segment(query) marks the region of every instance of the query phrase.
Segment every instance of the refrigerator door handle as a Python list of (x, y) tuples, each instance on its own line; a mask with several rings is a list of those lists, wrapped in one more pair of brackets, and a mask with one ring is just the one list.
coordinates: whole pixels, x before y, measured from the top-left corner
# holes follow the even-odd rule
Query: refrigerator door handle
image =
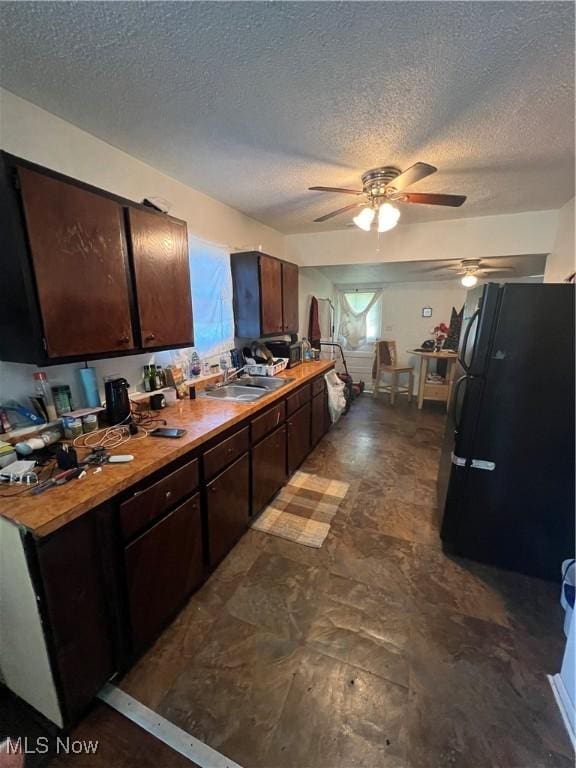
[(455, 432), (458, 432), (460, 427), (459, 418), (459, 414), (457, 413), (458, 407), (457, 408), (459, 390), (463, 383), (465, 381), (470, 377), (466, 374), (459, 378), (456, 382), (454, 386), (452, 397), (452, 419), (454, 426)]
[(492, 471), (496, 468), (496, 463), (488, 460), (478, 459), (472, 459), (471, 463), (471, 467), (475, 469), (479, 469), (483, 470)]
[(471, 316), (465, 331), (462, 343), (462, 356), (459, 361), (463, 369), (467, 371), (470, 368), (466, 360), (466, 353), (467, 349), (468, 341), (472, 328), (478, 317), (480, 313), (480, 309), (476, 309), (472, 316)]

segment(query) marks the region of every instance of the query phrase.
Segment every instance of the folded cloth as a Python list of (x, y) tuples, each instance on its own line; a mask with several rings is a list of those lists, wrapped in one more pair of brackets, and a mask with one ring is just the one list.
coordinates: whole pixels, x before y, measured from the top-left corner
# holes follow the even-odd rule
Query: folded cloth
[(332, 370), (325, 374), (325, 380), (327, 385), (328, 401), (328, 407), (332, 423), (336, 423), (346, 408), (346, 400), (344, 392), (346, 385), (338, 376), (334, 370)]

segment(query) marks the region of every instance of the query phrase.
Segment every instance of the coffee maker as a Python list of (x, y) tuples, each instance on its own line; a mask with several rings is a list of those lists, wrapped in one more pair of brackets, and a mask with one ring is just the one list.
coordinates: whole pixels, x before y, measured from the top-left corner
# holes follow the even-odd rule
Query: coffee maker
[(105, 380), (106, 420), (110, 426), (129, 423), (131, 410), (128, 389), (130, 385), (125, 378), (119, 377)]

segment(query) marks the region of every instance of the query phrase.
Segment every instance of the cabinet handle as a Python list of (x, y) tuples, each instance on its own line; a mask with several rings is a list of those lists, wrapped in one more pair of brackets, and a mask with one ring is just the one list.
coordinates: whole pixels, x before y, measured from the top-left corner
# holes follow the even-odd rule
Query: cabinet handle
[(216, 492), (217, 489), (216, 486), (212, 485), (211, 487), (210, 485), (210, 490), (212, 493)]
[(151, 341), (156, 339), (154, 338), (156, 338), (154, 333), (151, 333), (147, 335), (146, 334), (145, 339), (147, 341)]
[(120, 337), (118, 340), (118, 344), (128, 344), (130, 340), (128, 336), (125, 335), (125, 336)]
[(232, 447), (228, 447), (227, 449), (227, 453), (230, 454), (234, 452), (234, 448)]
[(171, 490), (167, 490), (169, 491), (166, 491), (165, 496), (166, 499), (170, 499), (172, 495), (172, 491)]

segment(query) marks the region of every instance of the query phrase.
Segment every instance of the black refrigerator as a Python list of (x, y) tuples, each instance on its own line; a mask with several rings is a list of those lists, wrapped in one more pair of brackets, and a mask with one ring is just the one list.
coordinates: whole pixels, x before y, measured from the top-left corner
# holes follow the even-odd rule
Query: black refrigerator
[(575, 517), (574, 386), (574, 286), (567, 284), (488, 284), (467, 293), (455, 383), (453, 389), (438, 478), (438, 497), (444, 550), (485, 563), (551, 580), (560, 580), (561, 560), (574, 556)]

